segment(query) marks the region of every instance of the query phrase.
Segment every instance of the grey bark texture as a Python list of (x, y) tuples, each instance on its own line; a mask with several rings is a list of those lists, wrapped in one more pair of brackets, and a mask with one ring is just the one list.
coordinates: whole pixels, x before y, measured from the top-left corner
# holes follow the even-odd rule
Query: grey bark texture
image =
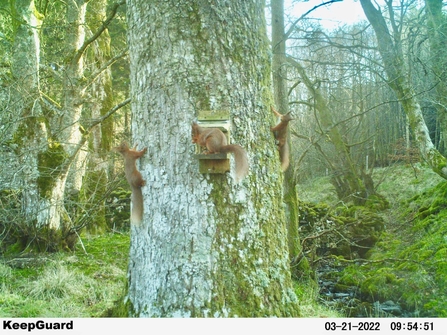
[[(145, 208), (142, 225), (132, 227), (129, 269), (129, 283), (128, 298), (134, 316), (224, 317), (229, 316), (297, 316), (299, 312), (290, 276), (284, 209), (282, 199), (282, 175), (271, 130), (274, 120), (269, 109), (271, 101), (269, 46), (265, 31), (264, 4), (259, 1), (156, 1), (131, 0), (127, 2), (129, 34), (129, 49), (131, 57), (132, 129), (135, 143), (139, 149), (147, 147), (147, 153), (139, 161), (139, 169), (147, 183), (143, 190)], [(247, 150), (250, 163), (250, 174), (239, 184), (235, 183), (230, 174), (201, 174), (191, 141), (191, 123), (195, 121), (200, 110), (229, 110), (231, 121), (231, 143), (237, 143)]]

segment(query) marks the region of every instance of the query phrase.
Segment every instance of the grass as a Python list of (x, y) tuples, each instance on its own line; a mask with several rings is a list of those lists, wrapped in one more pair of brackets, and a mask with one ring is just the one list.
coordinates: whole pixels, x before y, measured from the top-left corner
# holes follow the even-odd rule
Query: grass
[(311, 281), (307, 281), (301, 282), (295, 281), (294, 286), (295, 292), (297, 296), (300, 303), (300, 309), (301, 317), (306, 318), (330, 318), (345, 317), (342, 313), (334, 308), (329, 307), (323, 304), (318, 303), (319, 297), (319, 288), (316, 283)]
[(377, 185), (378, 183), (377, 191), (388, 199), (392, 205), (391, 209), (398, 210), (403, 202), (433, 187), (444, 180), (427, 166), (417, 163), (412, 166), (408, 165), (399, 165), (387, 168), (382, 168), (376, 169), (373, 178)]
[[(444, 180), (434, 172), (427, 166), (418, 163), (413, 165), (396, 165), (389, 167), (375, 169), (373, 175), (373, 179), (377, 188), (377, 192), (384, 196), (390, 202), (392, 210), (398, 210), (401, 202), (415, 196), (420, 193), (437, 185), (437, 184)], [(298, 185), (298, 193), (301, 201), (313, 203), (326, 203), (330, 205), (335, 205), (340, 202), (337, 198), (334, 186), (330, 182), (330, 177), (319, 177)]]
[[(0, 295), (0, 317), (101, 317), (119, 300), (123, 298), (126, 282), (127, 261), (129, 244), (129, 236), (120, 234), (109, 234), (104, 236), (85, 239), (84, 244), (86, 253), (80, 248), (73, 253), (60, 253), (40, 255), (27, 255), (27, 265), (11, 267), (5, 263), (0, 263), (1, 290)], [(23, 264), (23, 262), (16, 262), (10, 259), (9, 264)], [(45, 258), (45, 262), (37, 261), (43, 257)]]
[[(125, 293), (128, 256), (130, 237), (126, 234), (108, 234), (97, 237), (83, 237), (84, 250), (79, 243), (74, 253), (59, 253), (39, 255), (26, 255), (0, 263), (0, 317), (99, 317), (109, 315), (108, 311), (114, 307), (117, 301), (122, 301)], [(429, 190), (443, 180), (427, 168), (419, 165), (414, 168), (410, 166), (400, 166), (375, 170), (374, 179), (379, 183), (378, 191), (390, 201), (391, 209), (382, 213), (390, 223), (382, 241), (371, 255), (375, 259), (382, 257), (410, 257), (411, 253), (418, 254), (414, 248), (419, 248), (419, 263), (423, 265), (426, 259), (444, 263), (447, 253), (444, 241), (433, 242), (437, 235), (420, 236), (420, 230), (413, 231), (413, 238), (397, 238), (396, 234), (402, 231), (403, 222), (398, 215), (405, 209), (417, 210), (422, 206), (426, 206), (424, 221), (418, 221), (422, 230), (428, 230), (433, 224), (436, 214), (430, 206)], [(434, 273), (431, 277), (424, 274), (425, 266), (408, 264), (394, 264), (400, 272), (398, 276), (380, 276), (384, 271), (379, 268), (371, 269), (370, 275), (377, 275), (369, 278), (367, 272), (351, 268), (345, 274), (345, 278), (360, 278), (357, 284), (366, 290), (378, 287), (384, 289), (388, 288), (382, 283), (387, 281), (392, 285), (411, 285), (416, 288), (435, 289), (432, 278), (446, 275), (445, 269), (433, 267), (428, 269)], [(343, 317), (341, 313), (334, 309), (319, 303), (318, 287), (312, 281), (295, 282), (295, 290), (300, 302), (300, 309), (303, 317)], [(298, 187), (300, 198), (305, 201), (333, 205), (338, 203), (335, 192), (327, 177), (312, 180)], [(438, 302), (431, 300), (425, 303), (434, 311), (445, 307)], [(403, 278), (401, 274), (416, 270), (419, 276)], [(424, 203), (422, 198), (409, 203), (408, 200), (425, 193), (427, 197)], [(411, 247), (416, 238), (428, 242)], [(403, 297), (409, 301), (418, 297)], [(416, 222), (414, 229), (418, 228)], [(432, 244), (436, 249), (430, 248)]]
[[(17, 317), (103, 317), (109, 315), (108, 311), (113, 308), (115, 303), (123, 299), (126, 283), (127, 262), (129, 243), (129, 235), (109, 234), (105, 236), (84, 238), (83, 242), (86, 252), (80, 247), (73, 253), (61, 253), (41, 255), (27, 258), (28, 262), (25, 266), (22, 261), (13, 263), (22, 265), (13, 267), (0, 262), (0, 317), (4, 318)], [(300, 309), (303, 317), (338, 317), (342, 316), (339, 312), (318, 303), (318, 289), (314, 283), (310, 281), (295, 284), (295, 290), (300, 301)]]

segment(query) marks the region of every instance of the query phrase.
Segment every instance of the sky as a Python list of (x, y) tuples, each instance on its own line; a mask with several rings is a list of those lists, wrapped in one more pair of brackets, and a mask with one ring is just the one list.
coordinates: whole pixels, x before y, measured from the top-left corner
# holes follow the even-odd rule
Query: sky
[[(359, 0), (343, 0), (343, 1), (320, 7), (307, 16), (320, 19), (320, 24), (325, 28), (329, 30), (337, 27), (340, 25), (346, 24), (350, 25), (360, 21), (366, 21), (366, 18), (364, 14)], [(311, 8), (327, 1), (321, 0), (311, 0), (307, 1), (299, 0), (284, 0), (284, 6), (286, 15), (290, 14), (298, 18)]]

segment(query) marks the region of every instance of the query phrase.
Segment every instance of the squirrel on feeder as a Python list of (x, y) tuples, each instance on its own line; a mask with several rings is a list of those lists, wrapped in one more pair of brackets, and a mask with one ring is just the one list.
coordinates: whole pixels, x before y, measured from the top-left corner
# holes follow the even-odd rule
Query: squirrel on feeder
[(227, 139), (224, 133), (219, 128), (210, 128), (200, 127), (197, 123), (193, 122), (192, 125), (192, 142), (207, 148), (207, 154), (222, 153), (228, 153), (230, 152), (234, 154), (235, 164), (235, 179), (237, 183), (244, 178), (248, 173), (249, 167), (246, 151), (240, 146), (236, 144), (227, 144)]

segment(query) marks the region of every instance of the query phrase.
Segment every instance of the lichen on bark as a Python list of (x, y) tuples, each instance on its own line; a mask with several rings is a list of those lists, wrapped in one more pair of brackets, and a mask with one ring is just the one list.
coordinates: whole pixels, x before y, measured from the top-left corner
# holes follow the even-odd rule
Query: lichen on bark
[[(260, 2), (168, 1), (148, 4), (144, 1), (133, 0), (128, 2), (129, 42), (131, 61), (131, 80), (134, 141), (149, 149), (138, 166), (148, 185), (143, 188), (145, 211), (142, 227), (132, 227), (128, 296), (134, 316), (295, 316), (299, 315), (297, 300), (292, 288), (288, 257), (284, 210), (282, 200), (282, 174), (278, 165), (274, 140), (270, 130), (271, 113), (270, 70), (264, 15), (264, 4)], [(191, 122), (195, 120), (200, 109), (229, 110), (231, 121), (231, 142), (239, 144), (247, 150), (250, 163), (250, 174), (239, 184), (235, 184), (230, 174), (200, 175), (190, 135)]]

